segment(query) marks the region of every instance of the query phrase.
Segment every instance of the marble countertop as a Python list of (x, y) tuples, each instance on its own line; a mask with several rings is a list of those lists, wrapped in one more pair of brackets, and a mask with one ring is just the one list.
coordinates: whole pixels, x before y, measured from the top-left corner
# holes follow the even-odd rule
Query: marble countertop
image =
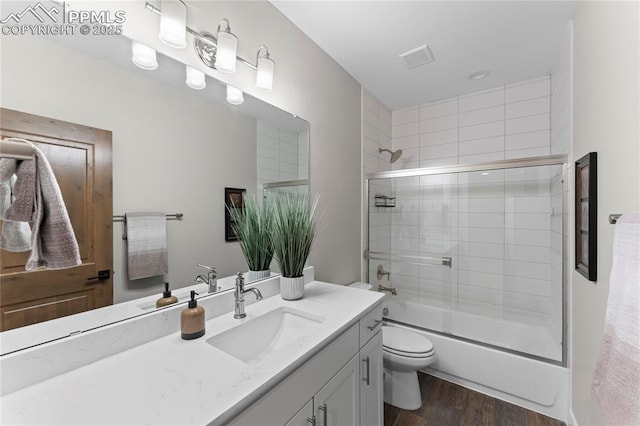
[[(232, 418), (318, 352), (374, 306), (382, 301), (383, 296), (379, 293), (314, 281), (306, 285), (304, 298), (297, 301), (285, 301), (276, 295), (246, 306), (247, 318), (241, 320), (233, 319), (233, 311), (206, 321), (206, 335), (198, 339), (187, 341), (181, 339), (179, 331), (6, 395), (0, 399), (2, 413), (0, 419), (2, 424), (155, 424), (198, 424), (221, 423)], [(288, 346), (275, 351), (258, 362), (245, 363), (208, 344), (206, 340), (235, 326), (279, 307), (288, 307), (326, 318), (307, 334), (296, 339)]]

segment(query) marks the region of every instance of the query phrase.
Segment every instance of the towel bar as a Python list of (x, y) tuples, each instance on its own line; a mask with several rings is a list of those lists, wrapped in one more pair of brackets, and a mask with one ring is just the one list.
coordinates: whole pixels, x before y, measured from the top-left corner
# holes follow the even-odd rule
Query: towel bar
[[(166, 216), (167, 220), (181, 220), (185, 214), (181, 213), (176, 213), (174, 214), (167, 214)], [(126, 224), (126, 214), (124, 215), (114, 215), (113, 217), (113, 221), (116, 222), (123, 222)], [(126, 240), (127, 238), (126, 229), (126, 225), (124, 231), (121, 239)]]

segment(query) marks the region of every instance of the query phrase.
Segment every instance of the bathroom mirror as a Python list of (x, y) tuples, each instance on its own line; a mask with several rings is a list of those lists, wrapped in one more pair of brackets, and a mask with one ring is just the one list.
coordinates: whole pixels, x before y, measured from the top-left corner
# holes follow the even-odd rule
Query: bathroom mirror
[[(143, 71), (131, 63), (131, 41), (121, 36), (97, 37), (62, 37), (8, 36), (2, 35), (2, 107), (113, 131), (113, 215), (137, 211), (161, 211), (184, 214), (182, 220), (168, 220), (169, 281), (173, 290), (193, 285), (197, 275), (206, 273), (198, 263), (217, 267), (219, 277), (232, 276), (238, 271), (246, 271), (246, 265), (238, 244), (224, 242), (224, 187), (241, 187), (260, 198), (285, 188), (298, 189), (308, 185), (309, 126), (306, 121), (246, 94), (242, 105), (230, 105), (225, 101), (226, 86), (208, 76), (206, 89), (194, 90), (185, 85), (185, 65), (158, 53), (158, 68), (153, 71)], [(126, 280), (126, 248), (122, 236), (124, 230), (122, 222), (113, 222), (114, 264), (114, 305), (162, 294), (162, 277), (131, 281)], [(56, 330), (56, 335), (41, 335), (43, 342), (78, 330)], [(125, 315), (120, 319), (154, 310), (148, 309)]]

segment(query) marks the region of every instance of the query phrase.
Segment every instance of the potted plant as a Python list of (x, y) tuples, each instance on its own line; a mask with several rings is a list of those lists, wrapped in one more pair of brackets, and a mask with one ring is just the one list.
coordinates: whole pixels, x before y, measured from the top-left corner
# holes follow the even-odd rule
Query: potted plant
[(273, 246), (270, 231), (273, 225), (274, 215), (274, 209), (272, 203), (261, 204), (252, 197), (243, 197), (243, 208), (237, 208), (233, 206), (228, 210), (232, 220), (231, 226), (239, 239), (239, 243), (249, 269), (249, 273), (247, 279), (248, 282), (270, 277), (270, 267), (273, 257)]
[(274, 250), (274, 256), (279, 266), (281, 275), (280, 283), (281, 297), (286, 300), (296, 300), (302, 298), (304, 294), (304, 282), (303, 271), (316, 233), (314, 219), (315, 212), (317, 205), (317, 197), (311, 204), (307, 193), (281, 193), (276, 196), (274, 203), (274, 216), (271, 234)]

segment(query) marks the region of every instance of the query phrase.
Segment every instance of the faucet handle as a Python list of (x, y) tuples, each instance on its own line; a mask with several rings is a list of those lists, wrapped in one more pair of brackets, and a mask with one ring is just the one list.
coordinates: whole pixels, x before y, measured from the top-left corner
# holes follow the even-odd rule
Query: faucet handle
[(240, 272), (237, 273), (236, 282), (236, 286), (240, 285), (243, 286), (244, 286), (244, 278), (242, 273)]
[(215, 273), (216, 268), (212, 266), (209, 266), (201, 264), (196, 264), (196, 266), (197, 266), (204, 269), (209, 270), (213, 270)]

